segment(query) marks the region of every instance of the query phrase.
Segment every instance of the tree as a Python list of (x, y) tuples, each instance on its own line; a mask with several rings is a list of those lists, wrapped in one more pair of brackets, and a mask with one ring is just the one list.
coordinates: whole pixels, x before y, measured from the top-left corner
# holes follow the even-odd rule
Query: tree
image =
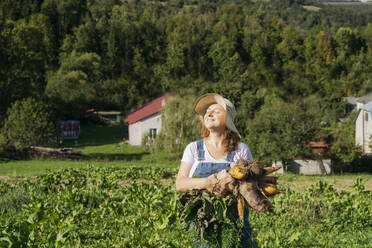
[(14, 102), (8, 110), (7, 113), (7, 118), (1, 131), (1, 136), (6, 140), (8, 144), (13, 144), (17, 150), (22, 150), (28, 148), (31, 146), (40, 145), (47, 143), (51, 140), (56, 138), (56, 125), (55, 125), (49, 108), (45, 104), (31, 97)]
[(259, 96), (253, 92), (247, 91), (241, 95), (240, 100), (240, 104), (238, 107), (235, 103), (237, 111), (237, 116), (235, 120), (235, 124), (238, 129), (243, 131), (245, 128), (247, 123), (254, 118), (255, 113), (259, 111), (264, 102), (264, 97)]
[(29, 23), (22, 19), (16, 22), (10, 21), (4, 22), (0, 35), (2, 44), (1, 53), (2, 57), (1, 62), (2, 68), (0, 74), (0, 87), (1, 91), (0, 96), (0, 115), (4, 116), (6, 110), (12, 102), (32, 96), (36, 98), (41, 98), (43, 94), (46, 85), (45, 76), (47, 66), (52, 59), (48, 54), (48, 44), (43, 31), (44, 27), (40, 25), (43, 21), (41, 17), (37, 23), (36, 16)]
[(2, 0), (0, 4), (0, 14), (1, 12), (3, 18), (9, 20), (17, 20), (22, 19), (29, 16), (31, 12), (32, 13), (36, 13), (40, 11), (41, 5), (43, 1), (44, 0), (28, 0), (18, 1), (6, 0)]
[(236, 50), (236, 42), (225, 37), (222, 37), (221, 39), (213, 44), (208, 54), (209, 58), (213, 61), (213, 66), (216, 72), (215, 75), (215, 80), (220, 80), (226, 82), (233, 81), (237, 81), (244, 70), (243, 64), (240, 55)]
[(62, 61), (61, 66), (58, 71), (54, 72), (49, 75), (48, 82), (46, 89), (46, 94), (54, 104), (56, 109), (60, 115), (61, 118), (80, 118), (85, 113), (86, 109), (93, 106), (100, 100), (96, 98), (96, 93), (101, 85), (100, 63), (101, 59), (96, 53), (90, 53), (76, 54), (74, 51), (69, 57)]
[(244, 133), (245, 140), (251, 149), (255, 159), (259, 160), (263, 160), (268, 162), (279, 161), (285, 162), (299, 156), (310, 156), (310, 151), (307, 145), (313, 133), (313, 128), (309, 120), (311, 117), (306, 115), (306, 113), (296, 104), (286, 102), (274, 96), (270, 98), (266, 98), (265, 103), (256, 114), (254, 119), (248, 122), (247, 127)]
[(183, 151), (187, 144), (201, 136), (198, 127), (198, 119), (193, 111), (193, 103), (196, 98), (190, 94), (185, 96), (176, 96), (169, 98), (163, 111), (162, 112), (162, 126), (161, 130), (159, 134), (156, 138), (153, 147), (154, 150), (163, 150), (174, 153), (179, 156), (181, 156)]
[(339, 50), (339, 54), (343, 52), (344, 52), (346, 56), (354, 54), (360, 50), (364, 45), (364, 43), (359, 34), (358, 30), (353, 30), (350, 28), (346, 28), (342, 27), (340, 28), (339, 28), (335, 36), (335, 40), (338, 46)]
[(49, 18), (54, 28), (54, 32), (57, 37), (57, 39), (60, 43), (65, 37), (65, 35), (72, 33), (74, 27), (76, 27), (80, 25), (82, 21), (84, 15), (86, 11), (87, 0), (44, 0), (41, 7), (41, 12)]
[(139, 90), (136, 85), (127, 80), (123, 78), (119, 78), (115, 80), (104, 80), (100, 86), (100, 90), (96, 92), (97, 98), (101, 101), (99, 106), (103, 108), (110, 109), (121, 109), (125, 108), (124, 113), (138, 106), (138, 100), (140, 95)]
[(364, 37), (366, 41), (366, 45), (367, 45), (369, 49), (372, 49), (372, 23), (367, 23), (369, 24), (365, 27), (364, 32)]
[(355, 143), (355, 119), (358, 112), (356, 111), (348, 116), (347, 120), (343, 123), (338, 121), (336, 122), (332, 122), (330, 126), (324, 130), (331, 136), (330, 143), (332, 144), (330, 149), (331, 157), (335, 164), (337, 169), (343, 170), (349, 165), (361, 158), (361, 147), (358, 147)]

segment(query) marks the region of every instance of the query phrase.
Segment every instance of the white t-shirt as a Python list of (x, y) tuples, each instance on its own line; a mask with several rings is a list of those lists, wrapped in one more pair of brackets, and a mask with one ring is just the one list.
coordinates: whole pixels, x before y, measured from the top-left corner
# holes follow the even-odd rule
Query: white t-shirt
[[(189, 174), (189, 177), (193, 177), (192, 176), (198, 164), (198, 162), (197, 141), (196, 141), (189, 143), (185, 149), (181, 161), (187, 163), (192, 164), (192, 167)], [(249, 148), (245, 143), (239, 142), (238, 145), (238, 150), (236, 150), (233, 158), (233, 162), (230, 163), (231, 167), (233, 167), (237, 161), (242, 160), (246, 160), (253, 161), (253, 158)], [(203, 141), (204, 157), (204, 162), (227, 163), (227, 156), (218, 160), (214, 159), (210, 154), (204, 142)]]

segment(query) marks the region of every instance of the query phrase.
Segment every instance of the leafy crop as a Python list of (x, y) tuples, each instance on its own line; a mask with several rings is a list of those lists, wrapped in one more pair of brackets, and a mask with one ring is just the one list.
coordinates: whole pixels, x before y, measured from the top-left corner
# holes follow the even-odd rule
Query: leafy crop
[(182, 193), (180, 200), (182, 205), (182, 219), (185, 223), (186, 227), (190, 226), (195, 228), (197, 233), (197, 239), (201, 242), (207, 244), (207, 247), (240, 247), (240, 236), (236, 234), (242, 233), (242, 224), (240, 221), (236, 222), (239, 218), (237, 210), (236, 200), (233, 195), (229, 195), (226, 197), (218, 197), (207, 191), (199, 191), (195, 190), (193, 191)]
[[(193, 247), (193, 233), (181, 224), (179, 193), (174, 190), (174, 171), (150, 168), (100, 168), (91, 167), (82, 169), (68, 169), (46, 174), (33, 179), (27, 179), (12, 183), (0, 182), (0, 247)], [(357, 180), (350, 192), (336, 192), (332, 185), (320, 182), (302, 192), (294, 192), (287, 188), (280, 188), (285, 192), (273, 198), (274, 212), (260, 215), (251, 210), (249, 218), (259, 247), (369, 247), (372, 236), (372, 193), (364, 190), (364, 180)]]

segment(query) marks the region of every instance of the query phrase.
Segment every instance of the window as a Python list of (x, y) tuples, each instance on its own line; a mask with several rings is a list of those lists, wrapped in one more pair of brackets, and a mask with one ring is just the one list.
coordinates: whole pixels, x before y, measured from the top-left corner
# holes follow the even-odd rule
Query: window
[(152, 139), (155, 139), (157, 134), (157, 129), (156, 128), (152, 128), (149, 130), (150, 136)]

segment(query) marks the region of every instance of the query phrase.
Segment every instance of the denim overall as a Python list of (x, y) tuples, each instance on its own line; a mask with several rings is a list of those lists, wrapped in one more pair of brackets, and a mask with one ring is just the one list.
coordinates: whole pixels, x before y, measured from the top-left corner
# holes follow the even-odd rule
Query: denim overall
[[(198, 164), (192, 177), (197, 177), (202, 178), (207, 177), (220, 171), (226, 169), (231, 169), (230, 164), (233, 160), (236, 151), (229, 151), (227, 158), (227, 162), (203, 162), (205, 159), (203, 138), (197, 142)], [(249, 222), (249, 214), (248, 209), (245, 205), (244, 210), (244, 226), (242, 231), (241, 242), (241, 248), (257, 248), (256, 242), (252, 236), (252, 229)], [(208, 248), (201, 244), (195, 239), (195, 248)]]

